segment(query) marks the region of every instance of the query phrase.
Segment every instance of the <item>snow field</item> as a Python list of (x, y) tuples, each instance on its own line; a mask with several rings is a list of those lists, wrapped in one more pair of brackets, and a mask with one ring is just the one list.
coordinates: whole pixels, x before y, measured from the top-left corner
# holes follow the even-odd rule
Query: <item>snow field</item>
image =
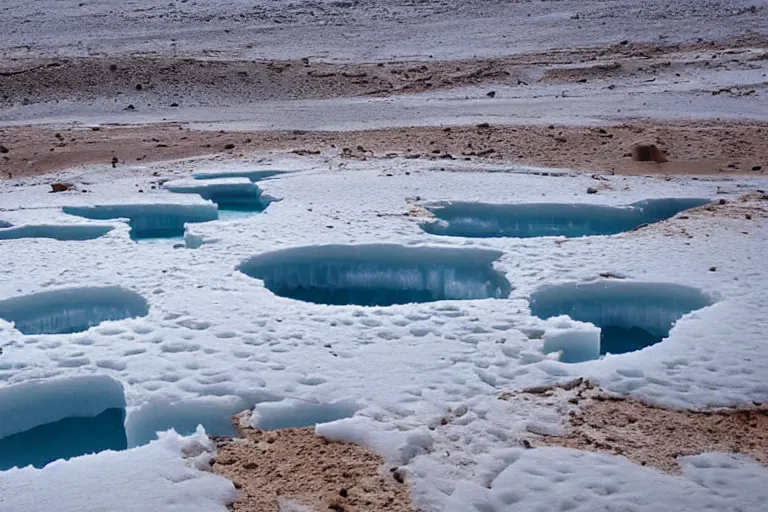
[[(562, 432), (565, 408), (518, 407), (497, 399), (499, 392), (582, 377), (595, 379), (603, 388), (671, 407), (701, 408), (768, 401), (767, 358), (761, 326), (768, 320), (762, 297), (767, 281), (761, 257), (767, 232), (765, 221), (694, 213), (630, 233), (583, 238), (469, 238), (426, 235), (418, 219), (403, 215), (413, 204), (430, 201), (535, 202), (584, 202), (618, 206), (656, 197), (727, 198), (767, 185), (765, 180), (704, 181), (611, 176), (612, 190), (586, 196), (587, 176), (435, 171), (422, 162), (353, 163), (333, 172), (320, 163), (306, 171), (274, 176), (258, 183), (264, 193), (280, 199), (258, 214), (185, 225), (185, 244), (166, 239), (131, 241), (128, 225), (120, 220), (98, 220), (115, 228), (92, 241), (66, 241), (32, 238), (0, 241), (5, 261), (0, 270), (0, 300), (65, 288), (119, 286), (147, 299), (147, 316), (104, 322), (81, 333), (24, 335), (6, 321), (0, 321), (0, 390), (14, 390), (25, 383), (88, 376), (115, 381), (124, 388), (128, 446), (142, 445), (153, 437), (153, 431), (173, 427), (190, 434), (198, 418), (211, 434), (224, 430), (230, 414), (256, 406), (257, 416), (278, 424), (303, 415), (309, 423), (341, 418), (317, 427), (321, 435), (367, 443), (407, 470), (417, 505), (429, 509), (496, 511), (524, 509), (601, 510), (620, 499), (631, 510), (657, 510), (658, 502), (636, 498), (639, 489), (653, 488), (664, 503), (676, 503), (698, 489), (706, 496), (728, 497), (731, 488), (742, 490), (729, 503), (753, 511), (768, 476), (763, 467), (722, 456), (698, 456), (710, 466), (672, 477), (632, 465), (620, 458), (553, 449), (519, 452), (511, 448), (530, 431)], [(277, 251), (302, 247), (395, 244), (411, 249), (481, 250), (500, 254), (491, 265), (512, 285), (507, 299), (452, 300), (381, 307), (323, 305), (276, 296), (261, 281), (236, 270), (244, 262)], [(694, 287), (713, 299), (714, 304), (682, 316), (664, 341), (644, 350), (573, 364), (541, 351), (555, 324), (532, 315), (528, 300), (537, 290), (566, 283), (600, 283), (605, 272), (626, 277), (626, 283), (667, 283)], [(105, 182), (98, 172), (68, 176), (68, 181), (89, 180), (90, 194), (48, 194), (43, 178), (28, 179), (24, 188), (2, 182), (3, 220), (15, 224), (91, 224), (81, 218), (65, 214), (60, 208), (137, 203), (212, 205), (196, 195), (138, 188), (149, 181), (152, 170), (174, 178), (188, 177), (189, 164), (163, 164), (140, 173), (116, 170)], [(168, 433), (161, 440), (120, 453), (109, 452), (56, 463), (42, 470), (12, 470), (0, 473), (0, 490), (32, 479), (53, 489), (102, 464), (112, 469), (153, 465), (134, 485), (151, 510), (182, 510), (174, 504), (151, 501), (160, 495), (182, 497), (169, 480), (154, 488), (151, 479), (166, 470), (202, 482), (195, 503), (226, 503), (232, 491), (213, 476), (184, 466), (178, 446), (191, 440)], [(580, 503), (576, 491), (598, 478), (616, 490), (603, 497), (597, 490)], [(86, 510), (80, 498), (68, 494), (59, 500), (64, 510)], [(23, 508), (24, 498), (11, 491), (10, 511)], [(557, 466), (579, 468), (558, 481)], [(37, 425), (54, 418), (31, 412)], [(275, 168), (291, 168), (290, 161), (274, 161)]]

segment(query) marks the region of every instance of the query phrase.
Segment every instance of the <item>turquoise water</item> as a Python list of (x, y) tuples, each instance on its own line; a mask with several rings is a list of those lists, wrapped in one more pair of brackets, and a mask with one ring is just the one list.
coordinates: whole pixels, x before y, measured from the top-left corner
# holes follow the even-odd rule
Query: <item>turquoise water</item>
[(707, 199), (688, 198), (678, 199), (673, 198), (641, 201), (625, 207), (615, 207), (585, 204), (545, 203), (513, 204), (451, 203), (429, 209), (438, 220), (422, 224), (422, 229), (430, 234), (469, 237), (516, 237), (520, 238), (552, 236), (578, 237), (596, 235), (611, 235), (632, 230), (642, 225), (660, 221), (671, 217), (682, 211), (707, 203)]
[(398, 246), (331, 246), (289, 250), (281, 253), (272, 253), (246, 261), (239, 269), (249, 276), (263, 280), (267, 288), (277, 295), (313, 303), (335, 305), (385, 306), (391, 305), (446, 300), (467, 300), (491, 298), (506, 298), (512, 288), (503, 275), (493, 269), (491, 261), (478, 257), (473, 250), (455, 250), (428, 248), (410, 248)]
[(108, 409), (94, 417), (72, 417), (46, 424), (0, 439), (0, 470), (5, 470), (15, 466), (22, 467), (29, 465), (40, 468), (53, 461), (109, 450), (126, 450), (127, 440), (123, 423), (125, 414), (123, 409)]
[(660, 342), (667, 337), (675, 322), (686, 314), (712, 304), (711, 299), (695, 288), (665, 283), (597, 282), (581, 284), (577, 283), (548, 287), (532, 294), (530, 301), (531, 314), (543, 319), (563, 315), (579, 321), (591, 323), (601, 328), (600, 354), (618, 354), (636, 351)]

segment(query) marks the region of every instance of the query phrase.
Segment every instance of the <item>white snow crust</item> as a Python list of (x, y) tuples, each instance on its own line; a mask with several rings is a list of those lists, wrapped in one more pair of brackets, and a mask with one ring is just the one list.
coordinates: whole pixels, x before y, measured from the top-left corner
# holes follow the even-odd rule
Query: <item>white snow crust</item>
[[(0, 218), (15, 225), (92, 222), (63, 213), (60, 207), (139, 203), (211, 205), (194, 195), (149, 188), (153, 171), (169, 179), (189, 179), (191, 173), (269, 168), (299, 170), (257, 183), (265, 194), (282, 199), (261, 213), (186, 225), (186, 244), (164, 239), (134, 242), (121, 219), (97, 221), (115, 228), (93, 241), (71, 241), (29, 238), (0, 241), (0, 300), (68, 287), (120, 286), (148, 300), (148, 316), (104, 323), (79, 334), (25, 336), (8, 322), (0, 321), (0, 393), (66, 378), (69, 386), (87, 376), (115, 391), (99, 396), (108, 407), (126, 400), (128, 446), (144, 445), (156, 429), (188, 428), (198, 417), (211, 434), (235, 412), (253, 407), (274, 419), (303, 414), (313, 424), (318, 404), (353, 404), (352, 417), (318, 425), (317, 432), (329, 438), (367, 443), (408, 473), (416, 505), (427, 511), (580, 510), (764, 510), (768, 471), (751, 462), (722, 454), (683, 458), (683, 476), (670, 476), (630, 464), (624, 458), (554, 449), (516, 450), (529, 431), (561, 432), (567, 404), (557, 410), (497, 400), (499, 392), (586, 377), (608, 390), (669, 407), (695, 409), (768, 402), (768, 367), (765, 250), (768, 228), (765, 220), (690, 213), (626, 234), (582, 238), (476, 239), (427, 235), (416, 218), (404, 215), (415, 204), (429, 201), (570, 202), (622, 205), (653, 197), (706, 197), (731, 201), (749, 190), (768, 188), (767, 179), (716, 179), (608, 177), (613, 189), (587, 196), (590, 176), (528, 169), (474, 168), (489, 172), (459, 172), (461, 165), (396, 160), (345, 163), (320, 158), (297, 161), (275, 156), (268, 164), (245, 161), (233, 170), (203, 161), (161, 164), (130, 170), (84, 170), (66, 175), (67, 182), (87, 182), (90, 193), (50, 193), (47, 176), (0, 182)], [(384, 244), (481, 249), (502, 254), (492, 265), (513, 285), (509, 298), (447, 301), (379, 307), (331, 306), (278, 297), (236, 268), (249, 258), (297, 246)], [(0, 511), (29, 510), (33, 493), (64, 510), (94, 510), (93, 503), (115, 504), (110, 510), (223, 510), (232, 486), (189, 467), (180, 456), (185, 440), (169, 433), (156, 442), (120, 453), (104, 453), (51, 464), (43, 470), (11, 470), (0, 473)], [(681, 317), (664, 342), (636, 352), (568, 365), (542, 350), (554, 324), (531, 316), (527, 298), (543, 286), (602, 281), (601, 272), (624, 277), (627, 282), (670, 283), (695, 287), (714, 299), (714, 304)], [(0, 398), (0, 436), (58, 418), (39, 406), (23, 407), (13, 398), (14, 418), (9, 424), (7, 406)]]
[(26, 468), (14, 468), (0, 473), (0, 508), (3, 512), (38, 511), (77, 512), (115, 511), (126, 512), (227, 512), (226, 504), (234, 499), (236, 491), (231, 482), (206, 470), (215, 451), (213, 444), (201, 429), (192, 436), (182, 437), (171, 431), (162, 434), (159, 439), (146, 446), (122, 452), (105, 451), (100, 453), (52, 463), (42, 469)]

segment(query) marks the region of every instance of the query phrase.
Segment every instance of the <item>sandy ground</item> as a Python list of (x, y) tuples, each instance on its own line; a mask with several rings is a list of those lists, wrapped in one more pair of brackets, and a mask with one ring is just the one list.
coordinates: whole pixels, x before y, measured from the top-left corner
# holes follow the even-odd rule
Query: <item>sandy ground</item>
[[(154, 161), (215, 154), (237, 157), (244, 154), (280, 151), (303, 155), (323, 154), (358, 159), (405, 157), (440, 161), (460, 159), (467, 162), (492, 162), (570, 168), (589, 171), (634, 174), (737, 174), (759, 175), (768, 172), (768, 123), (683, 122), (679, 123), (639, 123), (627, 125), (598, 127), (538, 126), (487, 126), (432, 128), (410, 128), (347, 132), (219, 132), (193, 130), (177, 124), (141, 127), (64, 128), (18, 127), (0, 129), (0, 139), (8, 152), (0, 155), (0, 176), (4, 178), (26, 176), (53, 172), (84, 164), (103, 164), (106, 171), (115, 166), (133, 165)], [(649, 142), (657, 145), (670, 161), (661, 164), (633, 162), (630, 151), (636, 142)]]
[[(295, 60), (230, 60), (203, 56), (185, 57), (162, 55), (32, 56), (0, 58), (0, 174), (3, 178), (52, 172), (80, 165), (128, 165), (222, 153), (227, 156), (280, 151), (313, 154), (319, 152), (353, 158), (407, 158), (450, 159), (573, 168), (586, 171), (643, 174), (681, 174), (760, 173), (768, 169), (768, 47), (768, 36), (754, 33), (723, 39), (703, 39), (677, 43), (620, 41), (611, 44), (521, 52), (497, 57), (427, 61), (328, 62), (309, 57)], [(663, 164), (637, 164), (628, 157), (632, 144), (639, 142), (656, 143), (670, 161)]]
[(246, 59), (289, 60), (304, 57), (351, 62), (412, 59), (425, 60), (471, 59), (500, 56), (546, 48), (565, 48), (608, 44), (621, 41), (679, 42), (694, 41), (699, 37), (720, 39), (733, 35), (754, 33), (767, 34), (765, 0), (561, 0), (418, 0), (294, 0), (290, 2), (263, 0), (188, 1), (160, 2), (153, 0), (108, 1), (58, 0), (6, 0), (0, 4), (0, 33), (4, 33), (0, 55), (23, 58), (37, 55), (84, 56), (145, 54)]
[[(238, 490), (238, 499), (229, 507), (236, 512), (313, 512), (325, 510), (352, 512), (384, 511), (413, 512), (407, 482), (397, 467), (387, 467), (380, 457), (367, 448), (347, 443), (330, 442), (314, 434), (314, 428), (294, 428), (265, 431), (243, 426), (235, 416), (241, 438), (217, 438), (218, 453), (213, 465), (213, 471), (232, 480)], [(713, 452), (742, 454), (768, 466), (768, 407), (757, 403), (751, 409), (698, 412), (665, 409), (607, 393), (588, 381), (577, 379), (564, 385), (503, 393), (499, 398), (508, 402), (535, 401), (541, 406), (566, 410), (565, 435), (545, 435), (537, 431), (521, 442), (523, 447), (533, 449), (539, 446), (556, 446), (621, 455), (642, 466), (649, 466), (671, 474), (680, 474), (677, 457)], [(518, 441), (510, 439), (510, 447), (519, 446)]]
[(405, 60), (349, 63), (330, 63), (312, 59), (255, 61), (155, 56), (36, 57), (0, 59), (0, 126), (102, 124), (141, 125), (174, 122), (243, 131), (351, 131), (402, 127), (469, 126), (483, 122), (508, 125), (614, 125), (642, 120), (689, 121), (768, 121), (768, 36), (753, 35), (675, 44), (619, 41), (614, 44), (534, 51), (492, 58), (424, 61)]
[[(235, 60), (157, 56), (121, 56), (12, 58), (0, 61), (0, 107), (62, 100), (95, 101), (99, 99), (116, 102), (122, 109), (131, 103), (136, 108), (164, 105), (180, 108), (195, 106), (217, 106), (257, 101), (336, 98), (355, 96), (383, 96), (476, 85), (502, 85), (523, 88), (544, 84), (577, 84), (613, 79), (616, 83), (634, 79), (651, 83), (669, 76), (685, 81), (689, 76), (700, 72), (745, 71), (758, 68), (768, 57), (768, 36), (750, 35), (724, 41), (706, 40), (687, 43), (632, 43), (621, 41), (609, 45), (530, 52), (494, 58), (429, 61), (384, 61), (369, 63), (332, 63), (309, 58), (293, 60)], [(765, 87), (768, 80), (759, 80), (741, 93)]]
[(370, 512), (374, 511), (413, 512), (408, 487), (403, 475), (394, 467), (385, 467), (381, 458), (370, 450), (353, 444), (328, 441), (314, 434), (314, 428), (302, 428), (265, 431), (239, 426), (241, 438), (218, 438), (218, 451), (213, 467), (215, 472), (233, 481), (238, 491), (238, 499), (229, 507), (236, 512), (310, 512), (331, 510), (337, 512)]
[(711, 452), (742, 453), (768, 467), (768, 407), (757, 403), (753, 409), (698, 412), (671, 410), (647, 405), (637, 401), (609, 395), (587, 381), (569, 389), (557, 388), (539, 389), (503, 394), (501, 399), (513, 401), (519, 400), (566, 401), (572, 405), (568, 413), (567, 432), (564, 436), (538, 436), (528, 443), (532, 446), (560, 446), (582, 450), (604, 452), (621, 455), (640, 465), (653, 467), (672, 474), (680, 473), (677, 457)]

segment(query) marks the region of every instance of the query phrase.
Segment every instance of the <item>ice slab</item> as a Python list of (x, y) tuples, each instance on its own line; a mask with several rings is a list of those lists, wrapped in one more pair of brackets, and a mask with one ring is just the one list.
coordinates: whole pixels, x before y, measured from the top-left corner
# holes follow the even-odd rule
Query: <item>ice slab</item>
[(174, 193), (196, 194), (204, 199), (216, 203), (220, 210), (248, 212), (260, 212), (267, 208), (272, 201), (272, 199), (262, 194), (262, 190), (251, 181), (246, 178), (227, 178), (225, 179), (213, 179), (201, 181), (197, 180), (181, 180), (164, 183), (164, 188)]
[(131, 229), (131, 238), (135, 240), (151, 238), (170, 238), (184, 236), (184, 223), (193, 223), (206, 222), (218, 219), (218, 210), (215, 204), (166, 204), (152, 203), (148, 204), (78, 206), (63, 206), (64, 213), (97, 220), (128, 218)]
[(103, 225), (52, 225), (30, 225), (11, 227), (4, 229), (0, 229), (0, 240), (6, 240), (26, 238), (45, 238), (63, 241), (82, 241), (95, 239), (104, 235), (113, 229), (113, 226)]
[(25, 334), (66, 334), (84, 331), (105, 321), (144, 316), (148, 315), (148, 303), (142, 296), (120, 287), (90, 287), (62, 289), (15, 297), (0, 301), (0, 318), (15, 324), (16, 329)]
[(267, 178), (291, 172), (292, 171), (280, 170), (254, 170), (250, 171), (231, 171), (195, 173), (192, 178), (199, 180), (208, 180), (226, 178), (245, 178), (252, 182), (256, 182)]
[(709, 199), (691, 198), (665, 198), (640, 201), (624, 207), (618, 207), (573, 203), (487, 204), (480, 203), (452, 202), (428, 207), (438, 220), (424, 223), (422, 227), (426, 232), (437, 235), (472, 237), (517, 237), (521, 238), (549, 236), (577, 237), (595, 235), (610, 235), (632, 230), (642, 225), (667, 219), (682, 211), (707, 203)]
[(543, 335), (543, 353), (561, 352), (559, 361), (567, 363), (576, 363), (599, 358), (601, 351), (601, 329), (591, 324), (575, 321), (566, 316), (553, 318)]
[(268, 402), (255, 405), (251, 419), (252, 425), (257, 428), (264, 429), (299, 428), (313, 426), (346, 418), (352, 417), (359, 408), (355, 402), (345, 400), (328, 403), (318, 403), (305, 400), (286, 399), (279, 402)]
[(659, 342), (668, 335), (675, 322), (686, 314), (712, 304), (712, 299), (698, 289), (670, 283), (616, 282), (595, 282), (591, 283), (571, 283), (543, 288), (531, 295), (530, 304), (532, 314), (543, 319), (565, 315), (575, 320), (591, 323), (601, 328), (600, 354), (617, 354), (636, 351)]
[(251, 277), (263, 280), (266, 287), (277, 295), (320, 304), (377, 306), (446, 300), (465, 300), (508, 297), (511, 285), (501, 273), (493, 269), (492, 263), (501, 256), (501, 252), (489, 250), (428, 247), (409, 247), (391, 244), (371, 244), (367, 245), (333, 245), (300, 247), (262, 254), (245, 261), (238, 269)]
[(240, 398), (231, 396), (225, 397), (210, 396), (202, 398), (179, 401), (172, 401), (165, 399), (154, 400), (133, 411), (129, 412), (126, 423), (128, 446), (133, 447), (146, 444), (156, 439), (158, 432), (172, 429), (181, 434), (190, 434), (195, 432), (199, 424), (210, 434), (224, 436), (237, 436), (232, 420), (233, 415), (249, 408), (252, 404)]

